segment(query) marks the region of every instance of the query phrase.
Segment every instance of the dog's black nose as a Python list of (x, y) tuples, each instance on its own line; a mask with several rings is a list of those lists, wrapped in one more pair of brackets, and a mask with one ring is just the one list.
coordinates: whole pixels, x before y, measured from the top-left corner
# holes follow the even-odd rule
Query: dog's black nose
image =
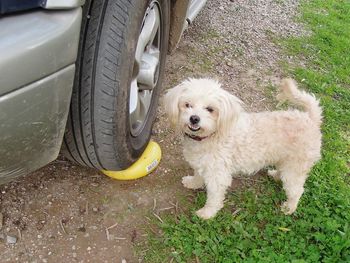
[(191, 117), (190, 115), (190, 120), (191, 124), (193, 124), (194, 125), (199, 123), (200, 119), (200, 117), (196, 115), (192, 115)]

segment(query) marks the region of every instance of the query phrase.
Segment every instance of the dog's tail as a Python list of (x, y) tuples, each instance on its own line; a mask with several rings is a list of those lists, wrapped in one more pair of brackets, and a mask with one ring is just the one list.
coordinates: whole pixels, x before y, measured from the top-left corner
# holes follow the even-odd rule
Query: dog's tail
[(299, 106), (303, 107), (308, 114), (311, 120), (320, 126), (322, 121), (322, 109), (319, 104), (319, 102), (314, 95), (298, 89), (296, 83), (291, 79), (286, 78), (282, 80), (280, 88), (280, 92), (276, 97), (281, 103), (287, 100)]

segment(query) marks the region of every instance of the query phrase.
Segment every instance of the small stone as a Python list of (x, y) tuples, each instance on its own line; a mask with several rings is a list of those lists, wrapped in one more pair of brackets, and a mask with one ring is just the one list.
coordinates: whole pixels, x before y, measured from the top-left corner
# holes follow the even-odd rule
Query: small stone
[(91, 247), (90, 246), (86, 248), (88, 249), (86, 250), (91, 251)]
[(223, 11), (225, 8), (222, 6), (220, 6), (219, 9)]
[(93, 212), (98, 212), (98, 208), (94, 207), (92, 208)]
[(18, 237), (14, 236), (7, 235), (6, 238), (6, 243), (9, 244), (16, 244), (17, 242), (17, 238)]
[(75, 253), (72, 253), (73, 258), (76, 258), (77, 257), (77, 253), (73, 252)]
[(84, 225), (81, 225), (78, 229), (78, 231), (82, 232), (86, 232), (86, 229)]

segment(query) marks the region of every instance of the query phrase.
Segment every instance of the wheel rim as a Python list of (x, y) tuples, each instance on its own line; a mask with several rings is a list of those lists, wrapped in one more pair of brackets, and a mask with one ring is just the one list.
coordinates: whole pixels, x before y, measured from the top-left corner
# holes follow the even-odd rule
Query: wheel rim
[(151, 106), (154, 89), (157, 85), (159, 77), (159, 71), (161, 40), (161, 14), (158, 2), (157, 1), (152, 1), (149, 5), (144, 16), (142, 26), (136, 48), (134, 66), (134, 76), (131, 82), (130, 88), (129, 111), (130, 133), (136, 137), (141, 133), (146, 122), (148, 113)]

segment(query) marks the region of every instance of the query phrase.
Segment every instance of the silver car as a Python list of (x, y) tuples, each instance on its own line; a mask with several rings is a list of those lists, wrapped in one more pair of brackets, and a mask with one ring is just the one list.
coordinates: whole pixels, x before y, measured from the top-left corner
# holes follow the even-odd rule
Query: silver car
[(19, 176), (27, 174), (47, 164), (57, 158), (61, 148), (66, 157), (79, 164), (97, 169), (114, 170), (125, 169), (139, 157), (149, 142), (163, 76), (166, 54), (174, 49), (184, 29), (193, 19), (205, 4), (205, 0), (33, 0), (19, 1), (7, 0), (0, 0), (0, 184)]

